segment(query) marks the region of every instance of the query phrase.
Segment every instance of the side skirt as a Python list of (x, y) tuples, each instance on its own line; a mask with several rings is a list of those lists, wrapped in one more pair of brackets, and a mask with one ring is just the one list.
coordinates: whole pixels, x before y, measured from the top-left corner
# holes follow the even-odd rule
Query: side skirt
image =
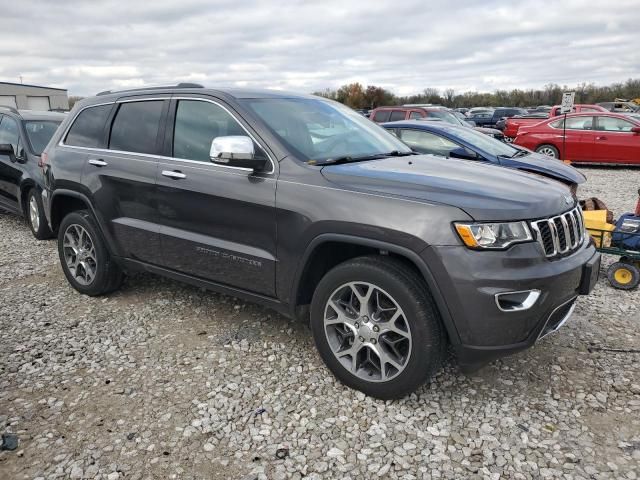
[(189, 275), (184, 274), (168, 269), (136, 260), (121, 257), (116, 260), (127, 271), (144, 272), (148, 272), (179, 281), (187, 284), (235, 297), (273, 309), (285, 317), (290, 318), (290, 310), (288, 305), (284, 304), (275, 298), (262, 295), (236, 288), (213, 282)]

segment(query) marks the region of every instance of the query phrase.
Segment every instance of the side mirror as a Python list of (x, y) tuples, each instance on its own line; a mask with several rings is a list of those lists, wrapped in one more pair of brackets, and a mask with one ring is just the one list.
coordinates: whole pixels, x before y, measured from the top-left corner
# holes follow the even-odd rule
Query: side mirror
[(247, 136), (221, 136), (213, 139), (210, 150), (210, 159), (213, 163), (226, 166), (250, 169), (255, 171), (264, 168), (267, 158), (256, 158), (255, 154), (253, 141)]
[(632, 132), (637, 135), (640, 134), (640, 127), (636, 126), (634, 127), (632, 127), (631, 132)]
[(12, 162), (16, 161), (15, 153), (12, 145), (10, 144), (0, 144), (0, 155), (5, 155), (9, 157)]
[(463, 147), (458, 147), (451, 150), (448, 155), (450, 158), (454, 158), (472, 160), (477, 160), (478, 158), (477, 153), (467, 149)]

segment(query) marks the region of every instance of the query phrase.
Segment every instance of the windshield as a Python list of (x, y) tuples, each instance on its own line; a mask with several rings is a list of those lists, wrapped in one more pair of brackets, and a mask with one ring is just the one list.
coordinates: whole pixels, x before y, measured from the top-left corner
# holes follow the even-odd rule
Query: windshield
[(353, 158), (384, 154), (392, 152), (411, 153), (411, 149), (393, 135), (353, 110), (338, 103), (317, 99), (304, 99), (277, 98), (273, 99), (242, 99), (243, 104), (255, 113), (277, 137), (303, 161), (323, 161), (345, 157)]
[(461, 139), (478, 148), (494, 156), (512, 157), (521, 151), (501, 141), (472, 129), (456, 129), (455, 135)]
[(458, 118), (452, 113), (448, 111), (444, 110), (430, 110), (428, 116), (438, 118), (445, 122), (458, 126), (462, 125), (466, 126), (464, 122)]
[(31, 120), (29, 121), (25, 121), (24, 124), (26, 130), (29, 143), (34, 154), (40, 155), (57, 129), (61, 122), (46, 120)]

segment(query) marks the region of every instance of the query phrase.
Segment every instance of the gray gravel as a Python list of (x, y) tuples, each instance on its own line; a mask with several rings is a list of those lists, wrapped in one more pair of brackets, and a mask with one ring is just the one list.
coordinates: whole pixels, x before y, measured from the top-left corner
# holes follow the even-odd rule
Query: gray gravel
[[(307, 328), (258, 306), (148, 275), (130, 277), (121, 291), (103, 298), (83, 297), (68, 286), (59, 266), (54, 242), (37, 242), (18, 218), (0, 214), (0, 433), (17, 433), (21, 442), (16, 450), (0, 452), (0, 479), (97, 478), (113, 480), (159, 478), (200, 479), (367, 478), (436, 479), (489, 478), (636, 479), (640, 473), (640, 354), (608, 351), (640, 348), (639, 291), (620, 292), (601, 280), (591, 298), (580, 298), (573, 321), (529, 351), (495, 362), (473, 376), (465, 376), (450, 362), (434, 381), (403, 401), (381, 402), (341, 386), (324, 367), (315, 350)], [(640, 170), (589, 169), (582, 196), (597, 195), (618, 214), (635, 206)]]

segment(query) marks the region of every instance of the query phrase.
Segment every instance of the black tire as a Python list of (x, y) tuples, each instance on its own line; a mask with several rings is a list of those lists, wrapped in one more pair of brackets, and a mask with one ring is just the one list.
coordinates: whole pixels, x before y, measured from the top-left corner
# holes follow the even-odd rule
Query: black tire
[[(381, 399), (394, 399), (403, 397), (414, 391), (434, 375), (441, 367), (446, 356), (447, 344), (439, 313), (424, 281), (412, 270), (400, 261), (386, 256), (361, 257), (347, 261), (335, 267), (326, 274), (319, 283), (314, 293), (311, 306), (311, 326), (315, 343), (322, 359), (335, 376), (344, 384), (373, 397)], [(324, 318), (326, 305), (334, 291), (342, 285), (353, 282), (368, 282), (385, 291), (395, 300), (402, 310), (410, 329), (412, 347), (402, 371), (388, 381), (371, 382), (357, 376), (344, 367), (333, 353), (325, 332)]]
[[(560, 159), (560, 154), (557, 148), (552, 145), (548, 144), (544, 144), (539, 146), (538, 146), (535, 151), (541, 154), (546, 155), (553, 158)], [(544, 154), (545, 150), (549, 152), (551, 153), (545, 153)]]
[[(124, 276), (122, 270), (113, 260), (110, 253), (106, 247), (103, 237), (92, 215), (85, 209), (68, 213), (63, 219), (59, 227), (58, 236), (58, 252), (63, 271), (69, 283), (79, 292), (91, 296), (97, 296), (105, 294), (117, 289), (121, 286)], [(71, 225), (78, 225), (86, 231), (93, 243), (96, 257), (96, 269), (95, 276), (89, 284), (81, 284), (74, 276), (66, 262), (64, 251), (64, 241), (65, 233)]]
[[(53, 234), (48, 225), (44, 211), (42, 199), (40, 193), (35, 188), (31, 188), (27, 194), (25, 208), (25, 219), (34, 237), (39, 240), (44, 240), (52, 238)], [(31, 211), (32, 203), (36, 206), (37, 210), (35, 214), (37, 217), (34, 222)]]
[(636, 288), (640, 283), (640, 269), (635, 265), (631, 263), (617, 262), (612, 264), (607, 271), (607, 277), (611, 285), (615, 288), (625, 290), (630, 290)]

